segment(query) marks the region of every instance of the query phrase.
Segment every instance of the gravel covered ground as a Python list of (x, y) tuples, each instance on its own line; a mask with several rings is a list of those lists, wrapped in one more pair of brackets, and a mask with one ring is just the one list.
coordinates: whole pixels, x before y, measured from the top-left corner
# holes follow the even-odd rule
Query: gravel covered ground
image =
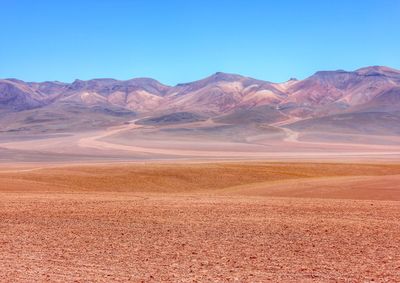
[[(0, 196), (0, 282), (36, 282), (40, 281), (59, 282), (111, 282), (115, 281), (150, 282), (259, 282), (271, 281), (296, 282), (316, 281), (321, 282), (361, 282), (365, 281), (394, 282), (400, 281), (400, 202), (387, 200), (357, 200), (347, 195), (346, 199), (292, 197), (292, 189), (286, 197), (243, 195), (231, 194), (206, 191), (173, 193), (163, 192), (135, 192), (76, 191), (41, 192), (49, 180), (38, 179), (29, 187), (26, 174), (45, 174), (48, 170), (38, 173), (23, 172), (26, 191), (6, 190), (8, 178), (2, 177)], [(398, 191), (389, 190), (387, 199)], [(40, 184), (40, 190), (35, 190), (33, 184)], [(52, 175), (55, 184), (61, 181)]]

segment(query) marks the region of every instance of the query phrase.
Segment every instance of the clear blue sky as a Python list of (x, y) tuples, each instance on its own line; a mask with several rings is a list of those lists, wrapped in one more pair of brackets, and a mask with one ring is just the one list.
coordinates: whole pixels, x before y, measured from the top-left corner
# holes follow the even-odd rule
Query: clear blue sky
[(14, 77), (29, 81), (59, 80), (69, 82), (76, 78), (85, 79), (104, 77), (127, 79), (134, 77), (151, 77), (168, 84), (197, 80), (218, 71), (237, 73), (261, 79), (279, 82), (293, 77), (304, 78), (319, 70), (341, 69), (350, 70), (369, 65), (385, 65), (400, 69), (400, 0), (294, 0), (290, 1), (264, 0), (103, 0), (84, 1), (59, 0), (0, 0), (1, 15), (0, 20), (1, 31), (0, 44), (0, 78)]

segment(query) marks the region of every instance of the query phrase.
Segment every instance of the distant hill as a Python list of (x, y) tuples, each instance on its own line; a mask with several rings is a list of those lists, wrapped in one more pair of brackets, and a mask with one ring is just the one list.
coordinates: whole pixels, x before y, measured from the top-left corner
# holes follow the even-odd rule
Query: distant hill
[[(290, 127), (306, 131), (332, 131), (384, 133), (391, 132), (399, 134), (400, 100), (400, 71), (387, 67), (373, 66), (351, 71), (321, 71), (303, 80), (291, 79), (287, 82), (279, 83), (268, 82), (239, 75), (218, 72), (202, 80), (170, 86), (164, 85), (154, 79), (146, 78), (139, 78), (123, 81), (111, 79), (76, 80), (72, 83), (52, 82), (26, 82), (15, 79), (0, 79), (0, 121), (3, 121), (0, 130), (5, 131), (18, 128), (27, 129), (32, 126), (45, 129), (47, 124), (62, 131), (69, 129), (65, 124), (86, 121), (80, 128), (102, 127), (108, 125), (110, 121), (125, 121), (133, 117), (146, 118), (143, 123), (154, 125), (194, 122), (210, 118), (221, 123), (230, 124), (272, 124), (286, 120), (294, 122)], [(14, 121), (12, 126), (3, 123), (10, 120)]]

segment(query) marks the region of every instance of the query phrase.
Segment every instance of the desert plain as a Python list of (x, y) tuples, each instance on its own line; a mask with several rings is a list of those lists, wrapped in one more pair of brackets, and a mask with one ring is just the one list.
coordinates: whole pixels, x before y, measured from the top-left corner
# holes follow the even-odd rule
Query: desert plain
[(197, 161), (147, 162), (64, 164), (26, 164), (2, 165), (0, 171), (0, 281), (5, 282), (256, 282), (276, 281), (287, 282), (397, 282), (400, 277), (400, 164), (391, 161), (367, 162), (292, 161), (288, 162), (246, 161)]
[[(395, 282), (400, 280), (400, 172), (398, 136), (376, 136), (351, 135), (348, 141), (342, 133), (341, 140), (329, 137), (328, 141), (320, 141), (307, 134), (287, 128), (281, 122), (268, 127), (228, 126), (210, 120), (160, 126), (142, 125), (135, 119), (98, 130), (57, 134), (2, 134), (0, 145), (0, 282), (301, 282)], [(325, 133), (313, 135), (320, 137), (329, 136)]]

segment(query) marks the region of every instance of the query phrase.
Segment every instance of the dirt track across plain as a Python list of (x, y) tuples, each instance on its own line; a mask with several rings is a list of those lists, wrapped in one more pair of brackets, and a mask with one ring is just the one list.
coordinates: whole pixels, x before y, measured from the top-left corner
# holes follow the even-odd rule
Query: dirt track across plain
[[(400, 149), (397, 136), (374, 136), (362, 135), (350, 142), (345, 142), (332, 138), (324, 141), (325, 133), (314, 133), (314, 139), (304, 138), (303, 133), (287, 128), (287, 124), (296, 121), (295, 117), (290, 119), (267, 126), (268, 131), (261, 127), (255, 129), (243, 128), (238, 128), (227, 130), (219, 135), (219, 129), (230, 125), (213, 122), (209, 120), (195, 123), (162, 126), (140, 125), (134, 120), (102, 130), (85, 132), (73, 132), (63, 135), (22, 138), (18, 135), (0, 142), (0, 151), (3, 150), (0, 162), (29, 161), (38, 162), (89, 161), (100, 162), (108, 160), (125, 161), (154, 160), (202, 159), (217, 160), (239, 160), (243, 159), (260, 160), (313, 160), (317, 161), (323, 159), (339, 160), (353, 159), (374, 160), (381, 159), (398, 161), (400, 157)], [(251, 131), (244, 136), (238, 138), (242, 131)]]

